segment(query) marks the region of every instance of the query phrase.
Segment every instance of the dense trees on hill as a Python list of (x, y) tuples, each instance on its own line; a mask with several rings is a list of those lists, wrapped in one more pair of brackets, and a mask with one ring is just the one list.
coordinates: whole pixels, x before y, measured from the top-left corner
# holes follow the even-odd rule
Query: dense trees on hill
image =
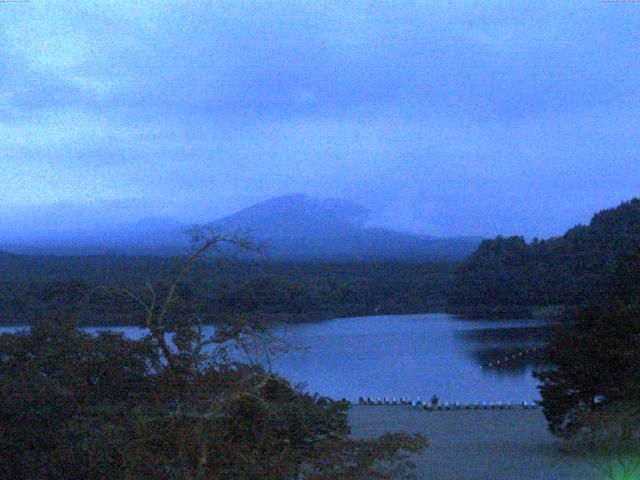
[[(588, 226), (576, 226), (561, 237), (528, 243), (521, 237), (501, 237), (483, 242), (475, 253), (457, 269), (449, 296), (449, 304), (463, 308), (485, 308), (485, 311), (498, 310), (501, 306), (568, 305), (584, 305), (603, 302), (610, 289), (623, 287), (616, 279), (640, 260), (640, 199), (634, 199), (615, 208), (602, 211), (595, 215)], [(627, 275), (624, 286), (628, 290), (640, 287), (640, 278), (630, 279)]]

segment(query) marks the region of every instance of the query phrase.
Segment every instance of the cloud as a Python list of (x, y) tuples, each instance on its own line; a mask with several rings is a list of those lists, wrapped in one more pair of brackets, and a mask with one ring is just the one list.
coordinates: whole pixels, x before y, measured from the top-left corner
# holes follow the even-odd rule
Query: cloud
[(193, 1), (185, 2), (123, 2), (115, 1), (79, 2), (47, 1), (0, 5), (0, 165), (8, 174), (0, 185), (0, 206), (67, 202), (85, 204), (129, 198), (143, 199), (150, 214), (160, 210), (191, 218), (211, 218), (277, 194), (300, 191), (319, 196), (345, 196), (376, 209), (383, 223), (400, 228), (442, 234), (523, 233), (542, 236), (559, 233), (593, 211), (635, 194), (640, 176), (636, 163), (640, 69), (636, 35), (640, 11), (632, 5), (603, 5), (593, 1), (573, 2), (270, 2)]

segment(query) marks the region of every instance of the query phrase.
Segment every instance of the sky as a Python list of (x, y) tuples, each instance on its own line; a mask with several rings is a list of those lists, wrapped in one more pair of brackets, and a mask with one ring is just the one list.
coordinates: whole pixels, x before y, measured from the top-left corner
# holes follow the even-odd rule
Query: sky
[(377, 223), (400, 230), (441, 236), (517, 234), (543, 238), (560, 234), (577, 223), (587, 223), (593, 213), (640, 194), (640, 3), (588, 1), (305, 1), (61, 1), (31, 0), (24, 2), (0, 2), (0, 238), (21, 231), (76, 228), (131, 222), (143, 217), (169, 217), (188, 222), (209, 221), (271, 197), (298, 192), (318, 197), (343, 197), (371, 208)]

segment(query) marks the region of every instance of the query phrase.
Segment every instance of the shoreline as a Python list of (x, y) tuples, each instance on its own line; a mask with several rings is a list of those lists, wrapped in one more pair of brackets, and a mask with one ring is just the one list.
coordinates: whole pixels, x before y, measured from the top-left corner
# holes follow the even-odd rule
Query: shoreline
[[(414, 316), (438, 314), (454, 317), (462, 321), (481, 322), (512, 321), (524, 321), (528, 320), (551, 321), (556, 319), (537, 316), (527, 316), (497, 317), (487, 316), (475, 317), (464, 312), (440, 306), (419, 311), (395, 310), (381, 312), (371, 311), (332, 311), (314, 312), (306, 314), (267, 314), (263, 317), (267, 325), (289, 325), (322, 323), (336, 320), (360, 318), (394, 316)], [(89, 323), (79, 320), (79, 328), (108, 328), (139, 327), (137, 323), (108, 322), (100, 323)], [(0, 322), (0, 327), (30, 327), (31, 323), (24, 320), (5, 320)], [(216, 326), (215, 322), (202, 324), (204, 326)]]

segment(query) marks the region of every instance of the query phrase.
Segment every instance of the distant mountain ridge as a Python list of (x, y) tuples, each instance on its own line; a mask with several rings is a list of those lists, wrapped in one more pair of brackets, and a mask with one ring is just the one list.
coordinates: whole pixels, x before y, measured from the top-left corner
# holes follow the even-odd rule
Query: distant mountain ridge
[[(207, 224), (223, 233), (239, 233), (267, 246), (263, 255), (268, 258), (305, 259), (394, 259), (421, 260), (459, 260), (472, 253), (482, 239), (471, 237), (462, 237), (450, 239), (403, 233), (381, 228), (367, 227), (371, 214), (367, 208), (345, 199), (335, 198), (321, 199), (302, 194), (293, 194), (273, 198), (253, 205)], [(169, 255), (184, 253), (189, 248), (188, 225), (170, 219), (146, 218), (133, 224), (101, 231), (80, 232), (68, 235), (56, 243), (36, 242), (29, 245), (0, 245), (3, 249), (26, 253), (94, 254), (113, 253)]]
[(257, 240), (267, 245), (266, 256), (282, 258), (357, 258), (361, 259), (378, 258), (403, 259), (421, 258), (442, 259), (458, 259), (470, 254), (479, 243), (479, 239), (466, 238), (446, 239), (437, 239), (427, 236), (407, 234), (380, 228), (366, 227), (371, 211), (353, 202), (342, 199), (319, 199), (299, 194), (275, 198), (259, 203), (212, 223), (217, 228), (224, 232), (245, 232)]

